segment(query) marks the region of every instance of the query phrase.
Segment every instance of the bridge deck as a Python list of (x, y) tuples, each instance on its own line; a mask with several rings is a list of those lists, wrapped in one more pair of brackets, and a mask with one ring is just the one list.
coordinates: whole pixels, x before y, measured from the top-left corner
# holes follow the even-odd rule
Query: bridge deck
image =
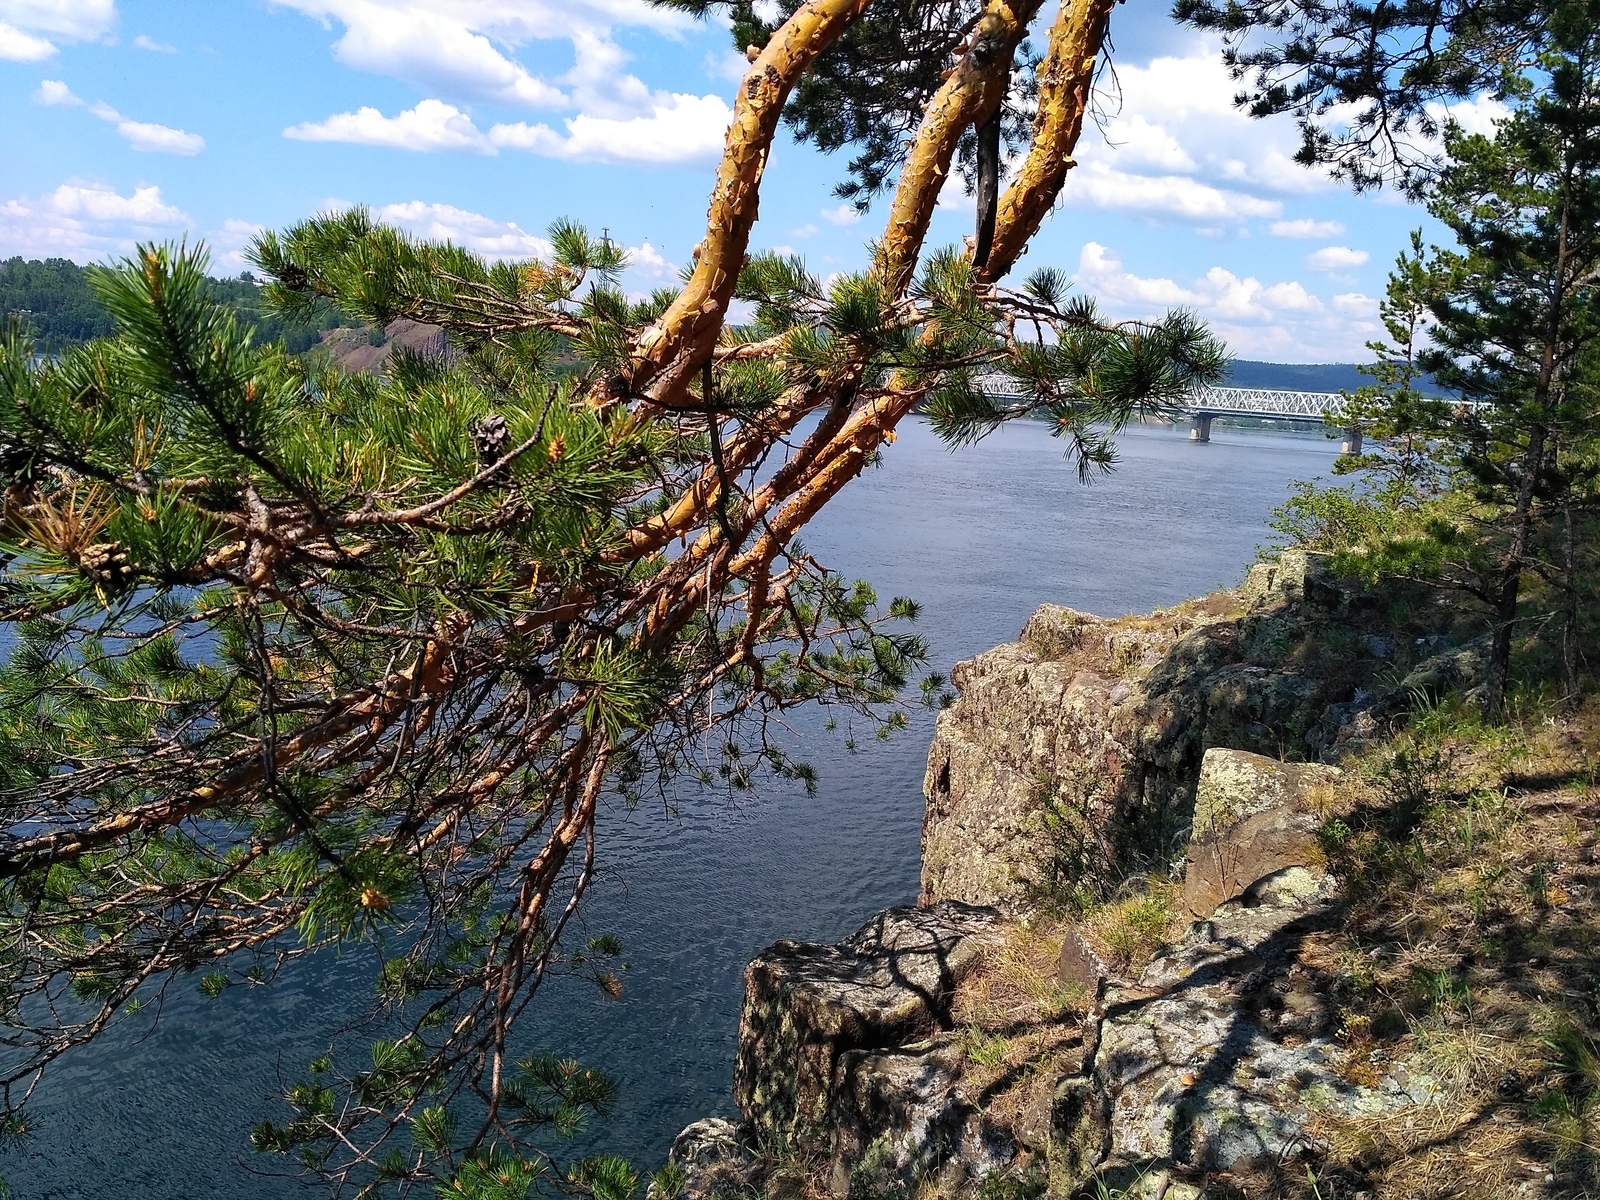
[[(1179, 407), (1190, 415), (1233, 416), (1305, 420), (1320, 423), (1328, 416), (1338, 416), (1343, 410), (1345, 399), (1341, 394), (1254, 388), (1204, 388)], [(1000, 398), (1022, 399), (1025, 395), (1010, 378), (996, 373), (980, 377), (980, 385), (987, 394)]]

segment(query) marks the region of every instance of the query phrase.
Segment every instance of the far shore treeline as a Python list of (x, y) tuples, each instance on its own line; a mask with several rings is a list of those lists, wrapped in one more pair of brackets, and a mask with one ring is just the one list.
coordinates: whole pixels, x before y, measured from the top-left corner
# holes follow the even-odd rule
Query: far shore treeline
[[(15, 315), (29, 331), (39, 353), (55, 355), (113, 333), (112, 318), (88, 281), (97, 267), (79, 265), (67, 259), (26, 260), (18, 256), (0, 262), (0, 310), (7, 321)], [(356, 324), (352, 319), (325, 308), (306, 323), (289, 323), (265, 310), (260, 283), (248, 272), (229, 278), (212, 278), (209, 285), (213, 297), (234, 310), (243, 324), (255, 328), (257, 343), (283, 341), (291, 354), (301, 354), (318, 344), (325, 329)]]
[[(67, 259), (25, 260), (19, 256), (0, 262), (0, 310), (8, 317), (19, 315), (42, 353), (56, 354), (112, 332), (112, 320), (87, 281), (95, 267), (79, 265)], [(249, 271), (230, 278), (214, 278), (210, 283), (214, 297), (235, 310), (243, 323), (256, 328), (258, 342), (283, 341), (291, 354), (301, 354), (318, 344), (325, 329), (355, 324), (352, 320), (328, 309), (307, 325), (289, 324), (263, 308), (260, 283)], [(1352, 390), (1370, 383), (1353, 363), (1290, 364), (1234, 359), (1227, 385), (1318, 392)]]

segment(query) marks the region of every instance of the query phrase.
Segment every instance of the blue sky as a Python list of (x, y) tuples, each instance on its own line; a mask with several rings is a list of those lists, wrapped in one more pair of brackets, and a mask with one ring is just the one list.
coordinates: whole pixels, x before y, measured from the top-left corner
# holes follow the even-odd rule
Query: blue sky
[[(722, 27), (624, 0), (0, 0), (0, 255), (106, 261), (146, 239), (205, 238), (220, 273), (243, 269), (240, 252), (257, 228), (283, 226), (336, 204), (368, 203), (386, 220), (502, 257), (538, 254), (549, 221), (571, 215), (634, 250), (626, 285), (639, 292), (672, 280), (703, 232), (706, 203), (732, 95), (745, 64)], [(1116, 315), (1145, 316), (1179, 304), (1202, 313), (1241, 357), (1305, 362), (1366, 359), (1361, 343), (1377, 334), (1375, 297), (1407, 232), (1426, 217), (1393, 195), (1359, 196), (1291, 162), (1297, 136), (1288, 121), (1252, 122), (1235, 112), (1215, 43), (1170, 22), (1167, 0), (1130, 0), (1113, 13), (1114, 77), (1102, 77), (1100, 125), (1086, 131), (1062, 202), (1018, 270), (1059, 265)], [(880, 211), (857, 220), (830, 194), (844, 163), (786, 140), (773, 151), (754, 245), (792, 249), (823, 275), (864, 266)], [(971, 230), (972, 202), (952, 188), (935, 219), (934, 242), (954, 242)], [(1458, 115), (1470, 127), (1487, 109), (1468, 105)]]

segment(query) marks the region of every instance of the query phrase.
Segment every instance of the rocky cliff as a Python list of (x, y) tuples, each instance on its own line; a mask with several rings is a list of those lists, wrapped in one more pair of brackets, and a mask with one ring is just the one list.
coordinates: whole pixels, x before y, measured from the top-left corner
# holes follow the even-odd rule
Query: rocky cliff
[(1017, 910), (1079, 887), (1103, 887), (1140, 870), (1163, 870), (1180, 852), (1192, 822), (1200, 761), (1211, 746), (1245, 750), (1291, 761), (1331, 759), (1377, 730), (1386, 717), (1417, 694), (1453, 687), (1478, 668), (1474, 649), (1459, 649), (1450, 609), (1428, 593), (1377, 595), (1333, 578), (1320, 557), (1288, 551), (1277, 564), (1255, 566), (1241, 591), (1220, 593), (1147, 616), (1108, 620), (1054, 605), (1043, 606), (1026, 623), (1020, 639), (958, 665), (952, 675), (960, 699), (940, 716), (928, 760), (922, 871), (923, 895)]
[(1030, 617), (1020, 640), (958, 666), (959, 700), (940, 716), (927, 767), (921, 906), (887, 911), (837, 947), (778, 942), (749, 965), (734, 1088), (742, 1122), (700, 1121), (679, 1138), (657, 1196), (1017, 1197), (1071, 1196), (1094, 1186), (1172, 1200), (1197, 1197), (1210, 1179), (1269, 1181), (1321, 1144), (1329, 1121), (1387, 1115), (1414, 1122), (1436, 1098), (1425, 1062), (1403, 1056), (1354, 1062), (1338, 1028), (1336, 917), (1343, 902), (1319, 835), (1347, 801), (1337, 759), (1377, 734), (1400, 707), (1472, 679), (1478, 659), (1447, 611), (1428, 595), (1374, 595), (1333, 579), (1317, 559), (1287, 554), (1279, 564), (1254, 568), (1245, 587), (1144, 617), (1108, 620), (1048, 605)]

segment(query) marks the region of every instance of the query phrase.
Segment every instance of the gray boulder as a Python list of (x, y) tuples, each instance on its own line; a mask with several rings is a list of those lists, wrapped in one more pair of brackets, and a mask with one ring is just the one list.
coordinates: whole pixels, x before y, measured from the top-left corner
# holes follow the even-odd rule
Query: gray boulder
[(667, 1160), (682, 1170), (682, 1188), (668, 1197), (654, 1184), (648, 1189), (647, 1200), (721, 1200), (742, 1195), (748, 1191), (755, 1165), (755, 1160), (739, 1126), (722, 1118), (705, 1118), (688, 1126), (676, 1137)]
[(1398, 1062), (1370, 1088), (1353, 1082), (1339, 1069), (1347, 1050), (1336, 1040), (1326, 982), (1299, 963), (1298, 948), (1306, 935), (1325, 926), (1332, 916), (1333, 888), (1326, 880), (1310, 897), (1272, 893), (1287, 904), (1235, 905), (1196, 925), (1182, 944), (1151, 962), (1134, 986), (1108, 997), (1092, 1078), (1107, 1100), (1110, 1168), (1123, 1172), (1176, 1168), (1192, 1171), (1240, 1171), (1312, 1153), (1318, 1148), (1312, 1130), (1317, 1114), (1372, 1115), (1439, 1101), (1441, 1092), (1427, 1075)]
[[(1194, 815), (1195, 783), (1205, 751), (1219, 746), (1277, 756), (1332, 752), (1361, 678), (1394, 672), (1395, 643), (1368, 637), (1360, 626), (1361, 595), (1331, 576), (1322, 557), (1289, 551), (1276, 564), (1254, 568), (1244, 590), (1166, 612), (1111, 621), (1055, 605), (1044, 605), (1029, 618), (1019, 639), (959, 664), (951, 674), (958, 702), (939, 714), (924, 781), (923, 900), (949, 899), (1022, 911), (1040, 891), (1078, 875), (1114, 879), (1167, 863), (1182, 846)], [(1306, 654), (1339, 657), (1339, 672), (1306, 668)]]
[[(853, 1052), (881, 1051), (918, 1042), (949, 1026), (949, 1004), (956, 987), (975, 964), (982, 949), (1000, 939), (1000, 916), (994, 911), (946, 901), (928, 908), (902, 907), (879, 914), (848, 940), (831, 946), (780, 940), (748, 965), (734, 1080), (734, 1097), (761, 1148), (832, 1157), (833, 1125), (847, 1081), (847, 1066), (859, 1072), (881, 1069)], [(867, 1097), (855, 1109), (869, 1115), (880, 1111)]]
[(1292, 867), (1322, 873), (1317, 835), (1324, 818), (1320, 807), (1331, 784), (1342, 774), (1338, 768), (1310, 763), (1286, 763), (1242, 751), (1214, 748), (1205, 752), (1198, 780), (1184, 891), (1185, 901), (1196, 916), (1207, 916), (1223, 903), (1243, 895), (1257, 881)]
[(964, 1084), (965, 1056), (952, 1037), (946, 1035), (925, 1042), (879, 1051), (849, 1051), (840, 1059), (840, 1081), (830, 1113), (831, 1141), (827, 1180), (833, 1195), (880, 1194), (923, 1180), (936, 1179), (949, 1194), (1013, 1162), (1019, 1149), (1009, 1130), (991, 1123)]

